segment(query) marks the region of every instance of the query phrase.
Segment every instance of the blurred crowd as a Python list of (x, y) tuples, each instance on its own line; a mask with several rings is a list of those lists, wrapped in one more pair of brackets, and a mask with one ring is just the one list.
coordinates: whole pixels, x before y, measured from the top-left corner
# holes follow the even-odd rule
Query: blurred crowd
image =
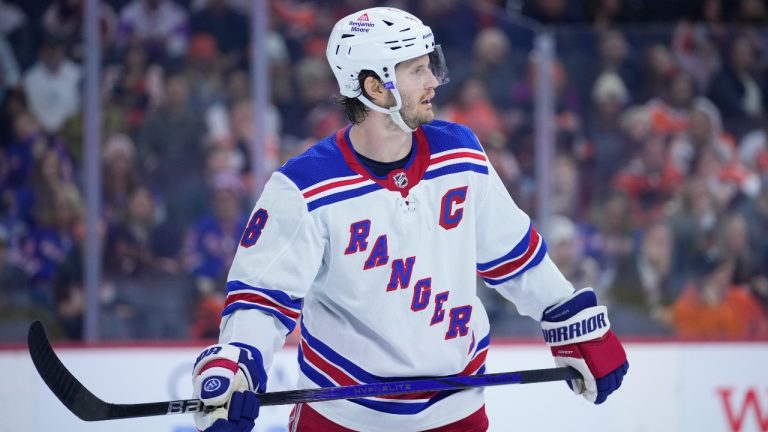
[[(440, 0), (397, 0), (383, 3), (409, 10), (431, 26), (446, 54), (452, 82), (437, 90), (438, 117), (472, 127), (517, 204), (535, 216), (536, 193), (534, 109), (536, 81), (546, 73), (554, 84), (556, 154), (551, 169), (553, 216), (543, 228), (552, 258), (577, 288), (592, 286), (610, 309), (613, 326), (623, 334), (718, 339), (768, 338), (768, 29), (768, 9), (764, 0), (578, 0), (480, 1)], [(109, 0), (100, 2), (102, 145), (102, 213), (103, 281), (99, 290), (100, 330), (105, 339), (216, 337), (227, 272), (254, 199), (254, 184), (249, 143), (254, 135), (250, 66), (250, 0)], [(22, 339), (29, 318), (42, 319), (57, 338), (81, 339), (85, 300), (83, 280), (84, 202), (83, 123), (83, 0), (0, 1), (0, 341)], [(266, 46), (271, 96), (265, 125), (268, 139), (262, 163), (270, 170), (348, 123), (332, 99), (338, 88), (325, 59), (326, 38), (337, 19), (355, 10), (382, 4), (374, 1), (273, 0)], [(535, 322), (518, 321), (512, 307), (489, 290), (484, 290), (496, 335), (533, 335)], [(557, 48), (552, 70), (540, 71), (533, 47), (539, 23), (551, 25)]]

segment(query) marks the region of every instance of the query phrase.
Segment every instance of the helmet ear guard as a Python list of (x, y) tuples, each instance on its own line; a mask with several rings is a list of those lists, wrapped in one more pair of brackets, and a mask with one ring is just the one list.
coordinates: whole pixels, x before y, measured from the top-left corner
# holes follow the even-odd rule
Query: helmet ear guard
[[(439, 45), (435, 44), (431, 29), (414, 16), (402, 10), (382, 7), (363, 10), (347, 16), (336, 23), (329, 38), (326, 55), (339, 86), (341, 95), (358, 99), (367, 107), (378, 112), (389, 114), (400, 128), (408, 132), (414, 131), (403, 122), (399, 112), (402, 106), (402, 99), (397, 89), (395, 67), (401, 62), (429, 54), (430, 69), (438, 81), (438, 85), (448, 82), (448, 73), (443, 53)], [(359, 75), (362, 70), (370, 70), (377, 74), (384, 84), (392, 93), (396, 102), (395, 106), (389, 108), (379, 107), (364, 95), (358, 80)]]

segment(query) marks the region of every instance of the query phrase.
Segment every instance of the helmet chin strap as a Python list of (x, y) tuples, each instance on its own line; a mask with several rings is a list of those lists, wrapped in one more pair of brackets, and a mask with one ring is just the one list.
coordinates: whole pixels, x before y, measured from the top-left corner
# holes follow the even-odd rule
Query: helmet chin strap
[(390, 89), (395, 98), (396, 102), (394, 106), (387, 109), (377, 105), (361, 94), (358, 98), (364, 105), (375, 111), (390, 115), (394, 123), (402, 130), (407, 133), (411, 133), (415, 131), (415, 129), (411, 129), (404, 121), (400, 113), (402, 102), (398, 89)]

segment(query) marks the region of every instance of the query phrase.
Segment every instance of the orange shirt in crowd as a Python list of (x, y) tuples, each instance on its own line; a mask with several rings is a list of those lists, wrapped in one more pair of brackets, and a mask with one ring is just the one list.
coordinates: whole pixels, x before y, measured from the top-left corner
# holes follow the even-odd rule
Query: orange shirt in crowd
[(700, 338), (714, 338), (741, 339), (768, 336), (768, 321), (762, 307), (747, 289), (740, 286), (734, 286), (729, 289), (720, 303), (714, 305), (706, 303), (695, 286), (689, 285), (674, 304), (672, 310), (672, 319), (677, 335), (681, 337)]

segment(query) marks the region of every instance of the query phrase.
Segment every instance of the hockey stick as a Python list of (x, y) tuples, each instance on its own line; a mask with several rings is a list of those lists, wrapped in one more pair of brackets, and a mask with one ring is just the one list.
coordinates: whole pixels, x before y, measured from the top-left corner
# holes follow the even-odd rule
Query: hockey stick
[[(73, 414), (85, 421), (95, 421), (198, 412), (208, 410), (199, 399), (193, 399), (133, 404), (114, 404), (103, 401), (88, 390), (65, 367), (55, 353), (40, 322), (35, 320), (30, 326), (28, 336), (28, 345), (32, 360), (40, 376), (53, 393)], [(303, 403), (342, 399), (350, 399), (391, 395), (463, 389), (508, 384), (522, 384), (577, 379), (582, 377), (575, 369), (568, 367), (488, 374), (482, 375), (427, 378), (360, 385), (275, 392), (258, 394), (261, 406)]]

